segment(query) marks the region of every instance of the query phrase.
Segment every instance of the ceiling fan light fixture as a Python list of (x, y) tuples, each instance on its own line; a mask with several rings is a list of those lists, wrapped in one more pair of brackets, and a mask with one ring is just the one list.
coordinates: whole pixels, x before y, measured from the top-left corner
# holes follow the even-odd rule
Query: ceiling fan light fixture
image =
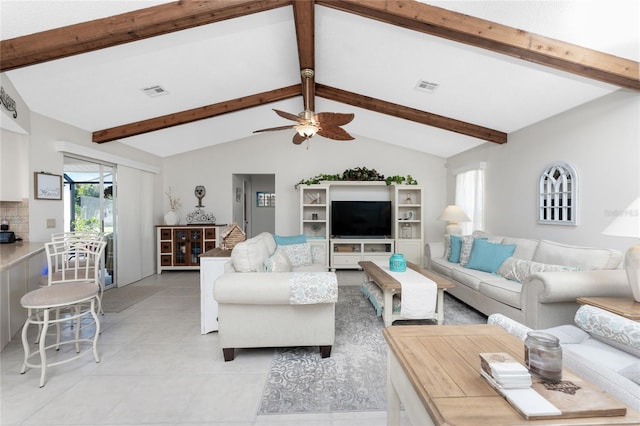
[(295, 126), (295, 128), (299, 135), (304, 137), (307, 138), (311, 137), (316, 134), (318, 130), (317, 126), (315, 126), (311, 124), (302, 124)]

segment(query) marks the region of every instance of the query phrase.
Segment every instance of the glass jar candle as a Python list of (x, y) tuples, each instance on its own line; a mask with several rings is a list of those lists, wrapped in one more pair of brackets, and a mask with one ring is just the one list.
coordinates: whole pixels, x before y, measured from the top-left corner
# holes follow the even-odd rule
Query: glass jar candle
[(528, 368), (532, 376), (544, 381), (553, 382), (559, 382), (562, 378), (562, 349), (559, 342), (559, 339), (552, 335), (544, 332), (534, 331), (529, 331), (525, 340), (525, 351), (524, 355), (526, 368)]

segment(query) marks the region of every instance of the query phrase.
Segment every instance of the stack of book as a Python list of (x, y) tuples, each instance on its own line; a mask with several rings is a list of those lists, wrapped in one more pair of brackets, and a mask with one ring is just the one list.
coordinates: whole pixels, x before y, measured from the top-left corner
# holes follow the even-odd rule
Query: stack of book
[(480, 353), (481, 365), (481, 375), (526, 419), (541, 418), (549, 416), (562, 416), (561, 411), (532, 388), (532, 379), (528, 369), (506, 353)]
[(531, 387), (532, 383), (531, 376), (527, 368), (517, 361), (507, 353), (480, 353), (481, 365), (481, 373), (490, 384), (496, 388), (503, 389), (507, 389), (526, 388)]

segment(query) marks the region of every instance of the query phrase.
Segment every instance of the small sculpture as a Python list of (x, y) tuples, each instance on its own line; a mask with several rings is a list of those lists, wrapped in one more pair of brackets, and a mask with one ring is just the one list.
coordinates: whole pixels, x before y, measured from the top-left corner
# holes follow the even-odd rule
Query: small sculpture
[(194, 193), (198, 201), (198, 205), (195, 205), (196, 209), (187, 215), (186, 219), (188, 224), (211, 223), (215, 223), (217, 218), (211, 213), (207, 213), (203, 208), (202, 200), (206, 194), (206, 190), (204, 186), (199, 185), (195, 187)]
[(198, 204), (196, 207), (200, 208), (205, 206), (202, 205), (202, 200), (206, 194), (206, 190), (204, 186), (200, 185), (199, 185), (195, 187), (194, 193), (197, 199), (198, 199)]

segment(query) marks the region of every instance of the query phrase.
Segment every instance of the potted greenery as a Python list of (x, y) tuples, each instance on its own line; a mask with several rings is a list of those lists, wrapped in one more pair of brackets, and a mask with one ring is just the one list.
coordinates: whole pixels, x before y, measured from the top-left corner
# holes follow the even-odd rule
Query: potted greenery
[(365, 167), (356, 167), (358, 168), (347, 169), (341, 174), (320, 174), (311, 178), (300, 180), (295, 186), (296, 190), (300, 184), (308, 185), (317, 184), (327, 181), (384, 181), (386, 185), (397, 184), (417, 185), (418, 183), (411, 175), (403, 176), (396, 175), (387, 177), (379, 173), (374, 169), (369, 169)]

